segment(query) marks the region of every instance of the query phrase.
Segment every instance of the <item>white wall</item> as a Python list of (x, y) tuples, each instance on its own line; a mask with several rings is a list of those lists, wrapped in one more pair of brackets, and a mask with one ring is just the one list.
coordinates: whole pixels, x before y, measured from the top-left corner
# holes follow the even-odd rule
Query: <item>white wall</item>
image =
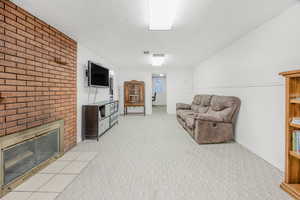
[[(113, 67), (91, 51), (80, 44), (78, 44), (77, 63), (78, 67), (77, 68), (77, 142), (81, 142), (82, 109), (82, 105), (84, 105), (95, 102), (94, 101), (94, 100), (99, 101), (108, 100), (109, 98), (109, 89), (107, 88), (98, 88), (96, 99), (95, 100), (96, 88), (91, 88), (87, 87), (88, 81), (87, 83), (87, 78), (85, 74), (89, 60), (101, 64), (107, 68), (113, 70)], [(114, 98), (118, 99), (118, 93), (116, 89), (115, 88), (115, 93)], [(117, 86), (116, 82), (114, 85)]]
[(193, 69), (173, 69), (167, 68), (161, 67), (163, 68), (153, 68), (144, 70), (144, 69), (126, 69), (118, 71), (119, 89), (120, 93), (121, 111), (123, 111), (123, 85), (124, 81), (133, 80), (139, 80), (145, 81), (146, 87), (146, 114), (152, 114), (152, 74), (159, 74), (164, 73), (167, 77), (167, 112), (170, 114), (176, 114), (176, 103), (181, 102), (188, 103), (192, 103), (193, 89)]
[(180, 69), (176, 70), (171, 70), (167, 72), (167, 112), (170, 114), (175, 114), (176, 112), (176, 103), (189, 103), (189, 105), (192, 101), (193, 95), (193, 70), (189, 69), (184, 70)]
[(205, 94), (203, 93), (238, 96), (241, 100), (242, 104), (237, 126), (236, 135), (236, 141), (280, 169), (284, 170), (284, 80), (277, 74), (280, 72), (299, 68), (300, 60), (300, 28), (299, 24), (300, 18), (300, 2), (284, 12), (279, 16), (259, 27), (217, 54), (203, 62), (195, 68), (194, 79), (194, 93)]
[[(166, 81), (166, 77), (152, 77), (152, 97), (157, 90), (156, 97), (156, 98), (154, 102), (153, 101), (153, 105), (163, 105), (163, 106), (167, 105), (167, 94)], [(155, 84), (158, 80), (160, 83), (160, 89), (159, 92), (156, 88), (157, 86)]]

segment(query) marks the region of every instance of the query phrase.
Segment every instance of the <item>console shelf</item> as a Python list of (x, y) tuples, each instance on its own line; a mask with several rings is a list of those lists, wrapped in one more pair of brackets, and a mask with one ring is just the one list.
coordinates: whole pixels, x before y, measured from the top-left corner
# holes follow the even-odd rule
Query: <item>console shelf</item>
[(119, 102), (117, 101), (105, 101), (101, 102), (89, 105), (83, 105), (82, 110), (82, 140), (93, 138), (99, 140), (99, 138), (103, 135), (116, 124), (118, 123)]

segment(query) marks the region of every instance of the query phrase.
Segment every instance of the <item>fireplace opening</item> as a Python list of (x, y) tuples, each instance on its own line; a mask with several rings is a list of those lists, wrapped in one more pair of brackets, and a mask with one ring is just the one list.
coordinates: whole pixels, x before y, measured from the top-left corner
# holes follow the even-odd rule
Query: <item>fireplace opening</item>
[(62, 120), (30, 129), (26, 130), (22, 132), (0, 138), (0, 144), (1, 148), (0, 157), (0, 170), (1, 196), (8, 192), (12, 189), (23, 182), (24, 180), (33, 175), (38, 171), (43, 168), (62, 155), (64, 150), (63, 145), (63, 140), (64, 124), (63, 120)]
[(37, 138), (26, 141), (3, 150), (4, 170), (4, 185), (9, 183), (18, 177), (29, 171), (43, 162), (58, 154), (59, 152), (58, 144), (59, 136), (59, 129), (56, 129), (48, 134), (41, 136)]

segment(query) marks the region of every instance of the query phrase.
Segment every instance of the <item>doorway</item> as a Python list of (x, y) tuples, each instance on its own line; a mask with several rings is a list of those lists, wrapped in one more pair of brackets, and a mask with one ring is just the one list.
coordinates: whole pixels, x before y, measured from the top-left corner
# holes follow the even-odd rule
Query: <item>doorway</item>
[(152, 74), (152, 108), (153, 114), (165, 114), (167, 111), (167, 91), (166, 82), (167, 84), (166, 78), (167, 78), (166, 74)]

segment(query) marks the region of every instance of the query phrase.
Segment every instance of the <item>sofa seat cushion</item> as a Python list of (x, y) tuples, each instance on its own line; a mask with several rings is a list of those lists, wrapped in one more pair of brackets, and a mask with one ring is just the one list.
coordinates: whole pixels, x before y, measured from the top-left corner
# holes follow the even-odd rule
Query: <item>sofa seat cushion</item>
[(191, 109), (191, 105), (182, 103), (177, 103), (176, 106), (176, 110), (190, 110)]
[(186, 121), (187, 118), (192, 117), (194, 116), (194, 112), (191, 110), (178, 110), (177, 113), (178, 116), (185, 121)]

